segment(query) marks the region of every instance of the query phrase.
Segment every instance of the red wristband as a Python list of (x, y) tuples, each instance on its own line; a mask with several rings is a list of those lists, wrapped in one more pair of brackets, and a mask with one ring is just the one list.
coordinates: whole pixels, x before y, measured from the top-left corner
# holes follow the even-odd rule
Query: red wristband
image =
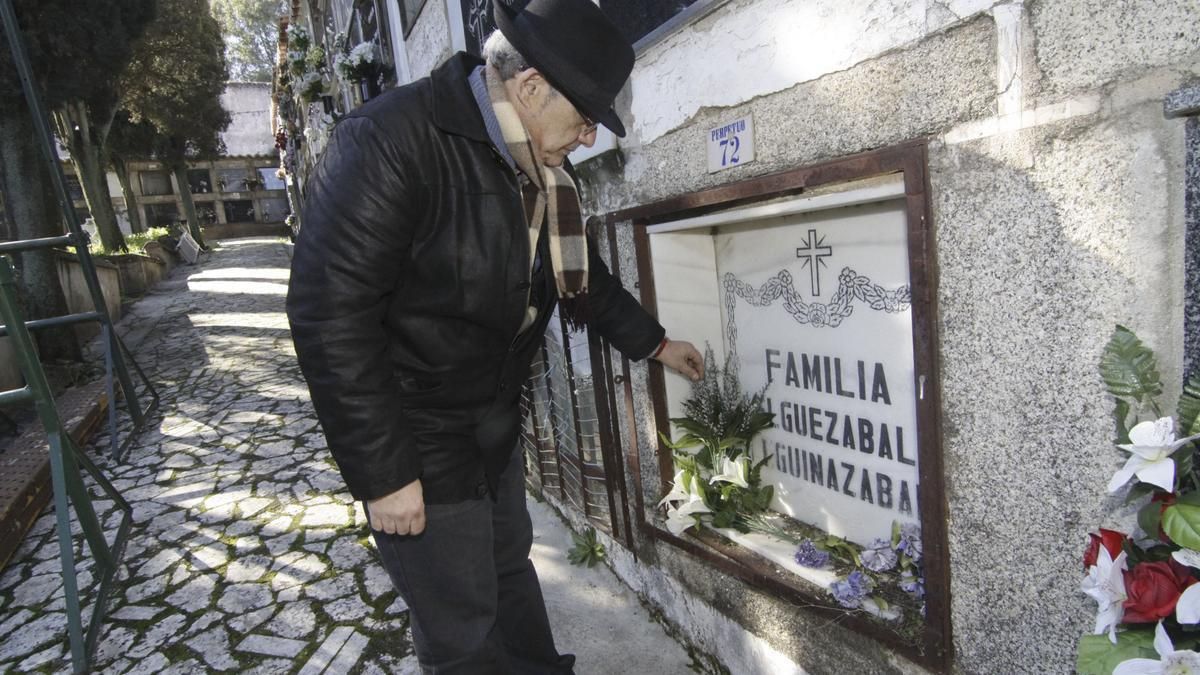
[(651, 354), (649, 358), (657, 358), (669, 342), (669, 338), (665, 337), (662, 340), (655, 351)]

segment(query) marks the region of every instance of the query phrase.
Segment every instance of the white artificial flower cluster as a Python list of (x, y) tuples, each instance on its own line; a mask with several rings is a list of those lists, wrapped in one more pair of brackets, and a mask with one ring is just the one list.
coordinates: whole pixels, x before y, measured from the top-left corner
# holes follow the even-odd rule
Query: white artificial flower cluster
[(1176, 440), (1173, 417), (1164, 417), (1154, 421), (1144, 421), (1134, 426), (1129, 432), (1130, 443), (1116, 446), (1132, 454), (1124, 466), (1114, 474), (1108, 485), (1108, 489), (1110, 493), (1118, 490), (1135, 476), (1142, 482), (1152, 484), (1168, 492), (1174, 492), (1175, 470), (1175, 463), (1171, 455), (1188, 443), (1200, 437), (1196, 435)]
[(294, 85), (294, 90), (299, 98), (305, 102), (310, 102), (316, 99), (324, 89), (325, 83), (321, 73), (317, 71), (308, 71), (296, 79)]
[(678, 471), (673, 479), (671, 491), (659, 502), (658, 507), (667, 506), (667, 527), (672, 534), (678, 535), (687, 529), (698, 524), (695, 515), (712, 512), (705, 504), (703, 497), (704, 492), (699, 483), (699, 478), (684, 471)]
[(302, 75), (306, 67), (306, 60), (311, 42), (311, 38), (306, 28), (300, 25), (289, 25), (287, 30), (288, 42), (288, 51), (287, 56), (293, 75)]
[[(697, 524), (697, 515), (711, 513), (704, 500), (704, 491), (700, 477), (685, 471), (678, 471), (674, 478), (671, 491), (659, 503), (659, 507), (667, 506), (667, 525), (669, 530), (676, 535)], [(720, 472), (712, 476), (709, 483), (714, 485), (722, 482), (749, 489), (749, 459), (742, 454), (735, 458), (723, 457)]]
[(1113, 675), (1200, 675), (1200, 653), (1189, 650), (1176, 650), (1161, 621), (1156, 626), (1153, 645), (1160, 658), (1158, 660), (1143, 658), (1136, 658), (1123, 661), (1113, 670)]
[[(1138, 423), (1129, 432), (1130, 443), (1116, 446), (1131, 454), (1124, 466), (1115, 473), (1108, 485), (1108, 492), (1115, 492), (1135, 477), (1140, 481), (1154, 485), (1168, 492), (1175, 491), (1175, 461), (1171, 458), (1175, 452), (1200, 435), (1176, 440), (1173, 417), (1163, 417), (1157, 420)], [(1083, 592), (1097, 601), (1098, 607), (1094, 630), (1095, 634), (1107, 633), (1112, 644), (1117, 644), (1117, 626), (1122, 622), (1127, 595), (1124, 577), (1127, 567), (1126, 553), (1122, 551), (1114, 558), (1106, 546), (1100, 545), (1095, 563), (1089, 568), (1080, 588)], [(1200, 653), (1189, 650), (1176, 650), (1160, 620), (1155, 631), (1154, 647), (1160, 659), (1137, 658), (1124, 660), (1114, 670), (1112, 675), (1200, 675)], [(1176, 620), (1183, 625), (1200, 624), (1200, 584), (1193, 584), (1182, 592), (1175, 605)], [(1174, 552), (1172, 556), (1178, 563), (1200, 569), (1200, 553), (1185, 548)]]
[(339, 54), (335, 60), (335, 66), (341, 78), (350, 81), (357, 81), (362, 80), (370, 76), (374, 70), (379, 60), (376, 45), (371, 42), (365, 42), (357, 45), (346, 54)]
[(1123, 618), (1123, 603), (1127, 597), (1123, 574), (1127, 568), (1127, 554), (1122, 550), (1114, 559), (1108, 549), (1102, 545), (1098, 550), (1096, 563), (1089, 568), (1081, 586), (1083, 592), (1097, 601), (1098, 607), (1094, 631), (1097, 635), (1107, 633), (1112, 644), (1117, 644), (1116, 628)]

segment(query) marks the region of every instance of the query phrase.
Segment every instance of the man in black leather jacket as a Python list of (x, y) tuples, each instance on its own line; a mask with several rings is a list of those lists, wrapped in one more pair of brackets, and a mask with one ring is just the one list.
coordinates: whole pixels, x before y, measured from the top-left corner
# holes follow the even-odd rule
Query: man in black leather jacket
[[(327, 441), (353, 497), (364, 502), (383, 563), (411, 610), (416, 651), (425, 673), (568, 673), (575, 657), (557, 654), (536, 575), (528, 558), (532, 539), (520, 458), (514, 459), (519, 424), (519, 393), (559, 296), (584, 303), (575, 316), (632, 359), (653, 357), (693, 380), (702, 375), (703, 359), (690, 343), (666, 340), (665, 331), (612, 276), (592, 246), (586, 246), (586, 291), (576, 296), (563, 292), (559, 243), (550, 208), (540, 223), (529, 216), (542, 171), (562, 166), (570, 150), (595, 142), (596, 120), (623, 136), (624, 130), (611, 105), (633, 68), (633, 50), (590, 0), (534, 0), (518, 11), (496, 2), (497, 33), (484, 51), (489, 63), (457, 53), (424, 79), (388, 92), (341, 120), (307, 187), (303, 227), (296, 241), (287, 308), (299, 361)], [(500, 121), (519, 118), (528, 146), (515, 145)]]

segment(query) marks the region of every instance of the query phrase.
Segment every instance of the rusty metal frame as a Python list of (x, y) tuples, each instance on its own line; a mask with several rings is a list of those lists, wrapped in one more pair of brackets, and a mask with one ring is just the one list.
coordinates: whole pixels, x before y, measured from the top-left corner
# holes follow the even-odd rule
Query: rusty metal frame
[(593, 396), (597, 418), (596, 423), (604, 475), (602, 482), (604, 486), (609, 506), (610, 533), (617, 539), (621, 532), (628, 532), (628, 527), (622, 528), (618, 516), (625, 509), (623, 505), (619, 512), (615, 492), (619, 491), (624, 480), (617, 481), (616, 486), (611, 481), (623, 477), (619, 463), (615, 456), (616, 446), (609, 412), (611, 408), (610, 389), (607, 382), (611, 367), (604, 358), (606, 351), (598, 334), (589, 330), (587, 336), (592, 372)]
[[(645, 536), (677, 547), (750, 584), (824, 616), (841, 618), (848, 627), (882, 642), (913, 661), (938, 672), (949, 672), (953, 658), (950, 607), (950, 580), (942, 442), (939, 362), (937, 358), (937, 271), (932, 227), (926, 141), (919, 140), (867, 153), (746, 180), (607, 214), (609, 227), (629, 221), (633, 226), (642, 305), (654, 314), (657, 308), (653, 267), (649, 257), (648, 226), (764, 200), (799, 194), (812, 188), (898, 173), (903, 176), (912, 296), (912, 334), (916, 374), (926, 377), (925, 396), (916, 400), (919, 439), (919, 499), (926, 594), (926, 620), (920, 641), (914, 644), (877, 623), (852, 616), (800, 584), (789, 583), (770, 562), (741, 547), (732, 546), (713, 533), (677, 537), (648, 519), (641, 492), (650, 480), (661, 493), (666, 491), (674, 471), (670, 452), (657, 446), (658, 466), (644, 474), (636, 447), (629, 449), (626, 456), (639, 487), (635, 496), (638, 529)], [(669, 432), (663, 368), (656, 361), (649, 364), (649, 387), (656, 431)]]
[[(621, 359), (621, 375), (612, 377), (614, 386), (610, 389), (611, 415), (610, 423), (614, 437), (614, 460), (617, 464), (618, 487), (621, 493), (626, 545), (637, 557), (629, 498), (629, 491), (624, 466), (619, 461), (622, 456), (618, 448), (621, 441), (620, 426), (617, 414), (616, 386), (622, 386), (625, 400), (625, 415), (631, 438), (637, 438), (636, 417), (634, 413), (629, 359), (622, 354)], [(604, 223), (609, 249), (609, 259), (610, 269), (615, 278), (621, 279), (620, 258), (615, 223), (609, 220)], [(613, 368), (610, 349), (605, 349), (605, 370), (608, 375), (612, 376)], [(634, 446), (632, 469), (634, 475), (639, 475), (639, 463)], [(636, 497), (637, 510), (641, 511), (642, 505), (639, 493)]]

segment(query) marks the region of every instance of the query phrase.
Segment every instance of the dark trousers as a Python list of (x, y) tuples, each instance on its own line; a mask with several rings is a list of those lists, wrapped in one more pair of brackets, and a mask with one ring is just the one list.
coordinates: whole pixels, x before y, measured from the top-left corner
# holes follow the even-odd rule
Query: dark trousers
[(423, 673), (441, 675), (564, 675), (573, 672), (574, 655), (559, 655), (555, 647), (538, 578), (529, 556), (532, 544), (532, 525), (526, 505), (521, 455), (516, 452), (499, 479), (496, 502), (487, 497), (450, 504), (426, 504), (426, 531), (413, 537), (372, 532), (383, 562), (396, 588), (409, 607), (415, 648)]

